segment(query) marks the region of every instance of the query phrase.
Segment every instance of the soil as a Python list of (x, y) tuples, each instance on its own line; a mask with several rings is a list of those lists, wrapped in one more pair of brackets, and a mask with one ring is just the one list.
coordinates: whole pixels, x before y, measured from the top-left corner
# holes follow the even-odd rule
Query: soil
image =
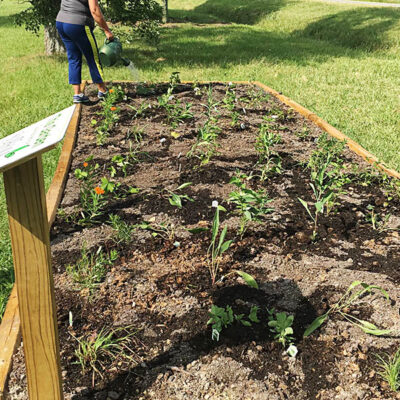
[[(388, 190), (387, 181), (372, 173), (365, 162), (346, 149), (342, 155), (349, 180), (332, 211), (319, 220), (317, 240), (311, 240), (312, 222), (298, 198), (311, 202), (310, 172), (305, 166), (322, 131), (270, 95), (251, 102), (254, 96), (263, 94), (257, 87), (237, 85), (235, 110), (240, 114), (240, 126), (232, 128), (230, 112), (220, 104), (218, 151), (203, 167), (197, 158), (186, 157), (196, 140), (199, 127), (205, 122), (206, 87), (200, 85), (201, 95), (196, 94), (191, 85), (179, 84), (173, 95), (185, 104), (191, 103), (194, 116), (171, 129), (164, 111), (157, 107), (157, 97), (166, 92), (167, 85), (124, 84), (125, 99), (118, 103), (119, 119), (105, 145), (97, 146), (93, 119), (100, 120), (101, 104), (95, 101), (83, 108), (72, 165), (59, 213), (51, 233), (65, 399), (296, 399), (399, 399), (377, 373), (377, 354), (394, 353), (399, 345), (400, 253), (400, 199)], [(260, 124), (266, 115), (271, 116), (282, 139), (274, 148), (282, 158), (282, 172), (271, 176), (263, 182), (255, 176), (246, 183), (254, 190), (265, 189), (272, 201), (269, 205), (273, 210), (258, 221), (252, 221), (241, 239), (237, 234), (239, 219), (227, 198), (236, 187), (229, 183), (236, 171), (248, 174), (255, 173), (258, 156), (254, 148)], [(81, 226), (72, 217), (79, 208), (79, 181), (73, 173), (91, 155), (98, 165), (96, 185), (103, 176), (121, 184), (119, 191), (133, 186), (141, 191), (116, 199), (109, 196), (103, 215), (91, 226)], [(358, 318), (367, 319), (382, 328), (392, 329), (392, 334), (384, 337), (371, 336), (335, 314), (311, 336), (303, 338), (304, 331), (311, 322), (338, 301), (352, 282), (357, 280), (383, 287), (390, 294), (390, 303), (377, 292), (360, 300), (348, 311)], [(82, 370), (75, 354), (79, 338), (93, 338), (106, 328), (132, 333), (124, 352), (131, 357), (102, 358), (98, 373)], [(210, 230), (192, 234), (189, 229), (211, 227), (215, 209), (210, 206), (215, 199), (227, 209), (221, 213), (221, 224), (228, 227), (227, 239), (234, 241), (221, 259), (218, 278), (235, 270), (245, 271), (256, 279), (260, 288), (250, 287), (235, 273), (212, 285), (207, 265), (207, 250), (210, 243)], [(94, 291), (80, 290), (66, 269), (80, 258), (82, 246), (94, 254), (101, 246), (104, 251), (118, 250), (119, 256)], [(252, 306), (260, 306), (259, 321), (248, 328), (237, 322), (222, 330), (219, 341), (212, 340), (208, 314), (212, 304), (232, 307), (235, 314), (248, 314)], [(270, 331), (267, 308), (294, 315), (294, 339), (299, 352), (295, 358), (289, 357)], [(115, 244), (115, 234), (108, 221), (110, 214), (116, 214), (129, 223), (169, 224), (168, 232), (154, 237), (149, 230), (135, 229), (129, 245)], [(143, 127), (143, 139), (140, 143), (139, 161), (128, 167), (126, 176), (120, 172), (110, 179), (110, 169), (112, 156), (128, 154), (133, 131)], [(9, 384), (9, 399), (27, 399), (22, 346), (15, 356)], [(167, 189), (173, 191), (185, 182), (193, 183), (181, 192), (193, 198), (194, 202), (184, 201), (182, 209), (169, 204)], [(389, 215), (385, 230), (375, 230), (367, 220), (368, 205), (374, 205), (377, 215)], [(227, 85), (213, 84), (214, 100), (223, 101)], [(139, 118), (130, 106), (137, 107), (144, 103), (152, 105)], [(89, 86), (86, 92), (95, 100), (96, 87)]]

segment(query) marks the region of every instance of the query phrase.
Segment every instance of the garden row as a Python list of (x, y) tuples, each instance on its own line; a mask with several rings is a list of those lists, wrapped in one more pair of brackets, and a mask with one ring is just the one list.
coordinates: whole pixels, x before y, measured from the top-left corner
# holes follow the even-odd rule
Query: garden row
[[(400, 243), (400, 187), (397, 181), (375, 171), (347, 149), (345, 143), (332, 139), (276, 99), (253, 85), (217, 84), (181, 84), (176, 72), (167, 84), (124, 84), (114, 87), (106, 100), (84, 108), (71, 172), (52, 233), (52, 245), (65, 392), (74, 398), (174, 398), (197, 399), (202, 398), (301, 399), (364, 398), (391, 399), (399, 384), (384, 361), (397, 351)], [(9, 390), (16, 399), (25, 397), (22, 350), (16, 355)]]

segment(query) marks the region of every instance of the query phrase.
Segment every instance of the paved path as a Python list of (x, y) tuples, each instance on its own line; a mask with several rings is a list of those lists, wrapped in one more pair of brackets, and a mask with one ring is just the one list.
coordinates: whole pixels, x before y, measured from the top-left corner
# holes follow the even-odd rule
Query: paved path
[(366, 6), (375, 7), (383, 7), (400, 8), (400, 4), (391, 3), (371, 2), (364, 1), (348, 0), (324, 0), (325, 2), (329, 2), (346, 4), (350, 4)]

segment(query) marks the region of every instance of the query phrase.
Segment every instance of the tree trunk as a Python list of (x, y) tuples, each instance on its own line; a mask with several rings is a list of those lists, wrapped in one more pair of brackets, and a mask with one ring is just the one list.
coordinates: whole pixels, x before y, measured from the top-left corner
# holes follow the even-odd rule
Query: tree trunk
[(65, 52), (65, 48), (63, 43), (61, 39), (58, 34), (56, 27), (53, 25), (47, 25), (44, 29), (44, 39), (45, 51), (46, 55), (58, 54), (63, 53)]
[(166, 23), (168, 22), (168, 0), (164, 0), (163, 15), (163, 22)]

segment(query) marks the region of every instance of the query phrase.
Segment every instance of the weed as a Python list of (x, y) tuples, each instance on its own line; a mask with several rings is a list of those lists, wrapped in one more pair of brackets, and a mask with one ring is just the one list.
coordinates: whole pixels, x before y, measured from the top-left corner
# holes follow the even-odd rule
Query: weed
[(166, 240), (173, 241), (175, 237), (176, 227), (174, 223), (168, 220), (159, 223), (155, 222), (155, 218), (153, 218), (148, 221), (143, 221), (142, 223), (135, 225), (135, 228), (146, 230), (151, 232), (152, 237), (160, 237)]
[(367, 208), (368, 212), (366, 216), (366, 221), (370, 223), (371, 223), (372, 226), (374, 230), (376, 230), (380, 233), (391, 230), (392, 229), (388, 227), (388, 222), (391, 216), (391, 214), (386, 214), (385, 216), (381, 216), (381, 215), (376, 213), (375, 211), (375, 207), (371, 204), (367, 206)]
[(331, 315), (337, 313), (349, 322), (363, 330), (365, 333), (378, 336), (391, 334), (391, 330), (382, 330), (373, 324), (367, 321), (361, 320), (348, 313), (348, 309), (358, 300), (365, 297), (367, 295), (372, 294), (374, 290), (380, 291), (389, 302), (390, 299), (388, 293), (380, 287), (375, 285), (371, 285), (358, 281), (354, 281), (349, 287), (343, 296), (324, 314), (316, 318), (304, 332), (304, 338), (310, 335), (324, 323), (328, 320)]
[(378, 369), (377, 373), (387, 382), (392, 390), (396, 392), (400, 389), (400, 350), (399, 348), (393, 356), (386, 354), (384, 356), (376, 355), (378, 362)]
[(128, 105), (126, 106), (134, 111), (134, 115), (133, 118), (135, 119), (140, 117), (144, 115), (146, 110), (151, 108), (151, 105), (147, 103), (143, 102), (138, 106), (140, 107), (135, 107), (131, 105)]
[[(128, 333), (127, 328), (109, 329), (104, 328), (99, 332), (86, 337), (77, 338), (73, 336), (78, 341), (78, 347), (75, 351), (75, 355), (82, 369), (82, 373), (85, 374), (88, 370), (92, 370), (92, 385), (94, 386), (95, 375), (97, 374), (103, 379), (102, 371), (104, 371), (106, 363), (117, 359), (121, 359), (129, 362), (133, 361), (133, 353), (130, 344), (130, 339), (135, 333)], [(125, 332), (126, 333), (121, 336), (121, 332)]]
[(101, 245), (98, 249), (96, 253), (89, 253), (84, 244), (81, 251), (81, 258), (77, 261), (75, 265), (69, 264), (66, 269), (67, 273), (71, 275), (72, 279), (78, 286), (80, 290), (84, 289), (88, 289), (91, 294), (103, 280), (106, 273), (106, 267), (114, 262), (118, 258), (118, 254), (116, 250), (113, 250), (108, 254), (103, 253)]
[(129, 224), (124, 221), (118, 215), (112, 214), (108, 217), (110, 218), (110, 223), (115, 232), (113, 237), (113, 241), (118, 244), (129, 244), (132, 239), (132, 233), (134, 232), (135, 228), (133, 225)]

